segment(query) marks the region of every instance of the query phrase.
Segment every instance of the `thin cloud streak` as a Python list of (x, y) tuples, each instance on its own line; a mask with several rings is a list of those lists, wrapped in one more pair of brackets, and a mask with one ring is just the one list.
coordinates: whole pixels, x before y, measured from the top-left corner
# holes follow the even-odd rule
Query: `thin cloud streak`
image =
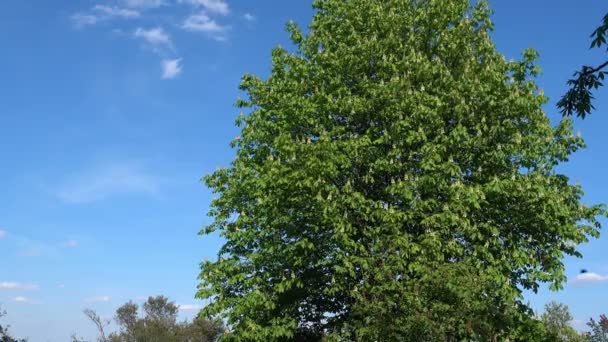
[(66, 203), (79, 204), (89, 203), (104, 200), (111, 197), (122, 195), (153, 195), (157, 193), (159, 188), (159, 184), (156, 178), (148, 174), (135, 164), (120, 162), (100, 166), (92, 169), (83, 171), (74, 176), (63, 184), (56, 192), (56, 196)]
[(86, 26), (93, 25), (99, 22), (101, 20), (98, 16), (91, 14), (79, 13), (74, 14), (70, 17), (72, 21), (77, 28), (81, 28)]
[(71, 20), (77, 28), (82, 28), (86, 26), (91, 26), (106, 21), (114, 19), (131, 19), (140, 17), (140, 12), (136, 10), (126, 8), (122, 8), (114, 6), (99, 5), (95, 5), (90, 12), (82, 12), (76, 13), (71, 16)]
[(111, 301), (111, 297), (109, 296), (95, 296), (97, 297), (92, 297), (85, 299), (85, 302), (88, 303), (96, 303), (105, 302), (109, 302)]
[(38, 285), (29, 283), (25, 283), (6, 281), (2, 281), (4, 282), (0, 282), (0, 290), (35, 290), (39, 288)]
[(39, 302), (31, 300), (31, 299), (22, 296), (18, 296), (14, 298), (13, 297), (13, 301), (18, 303), (29, 304), (39, 304)]
[(136, 10), (124, 8), (115, 7), (103, 5), (94, 5), (93, 10), (109, 18), (113, 17), (128, 18), (136, 18), (140, 16), (140, 12)]
[(202, 307), (201, 305), (193, 304), (178, 304), (178, 307), (180, 311), (197, 311), (202, 309)]
[(128, 7), (135, 8), (154, 8), (159, 7), (166, 4), (164, 0), (123, 0), (124, 5)]

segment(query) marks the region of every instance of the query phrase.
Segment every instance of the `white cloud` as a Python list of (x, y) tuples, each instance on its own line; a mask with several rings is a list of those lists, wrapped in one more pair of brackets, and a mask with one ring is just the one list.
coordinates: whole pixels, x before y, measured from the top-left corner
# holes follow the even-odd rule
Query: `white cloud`
[(22, 296), (18, 296), (13, 299), (15, 302), (24, 303), (33, 304), (34, 302), (27, 298)]
[(63, 284), (58, 284), (57, 287), (59, 289), (64, 289), (65, 287), (65, 285)]
[(0, 282), (0, 290), (4, 289), (7, 290), (33, 290), (38, 289), (38, 285), (34, 284), (26, 283), (13, 282), (3, 281), (5, 282)]
[(159, 7), (165, 4), (165, 0), (123, 0), (123, 3), (127, 6), (133, 8), (150, 8)]
[(256, 19), (257, 18), (253, 15), (249, 13), (245, 13), (243, 16), (244, 19), (251, 22), (251, 21), (255, 21)]
[(112, 299), (111, 298), (110, 296), (95, 296), (97, 297), (92, 297), (85, 299), (85, 302), (89, 303), (108, 302)]
[(177, 58), (179, 59), (169, 59), (163, 60), (161, 61), (162, 73), (161, 78), (164, 79), (171, 79), (177, 77), (182, 71), (181, 58)]
[(179, 310), (186, 311), (197, 311), (202, 309), (202, 307), (201, 305), (193, 304), (178, 304)]
[(216, 13), (222, 15), (226, 15), (230, 13), (230, 9), (227, 3), (223, 0), (180, 0), (180, 2), (184, 2), (203, 7), (207, 11), (212, 13)]
[(7, 233), (5, 230), (0, 229), (0, 239), (2, 239), (6, 237)]
[(88, 203), (106, 199), (113, 196), (122, 195), (144, 194), (151, 195), (157, 193), (159, 185), (157, 179), (144, 172), (138, 165), (132, 163), (124, 162), (104, 165), (88, 170), (83, 171), (70, 178), (56, 193), (57, 197), (66, 202), (71, 203)]
[(95, 15), (91, 14), (79, 13), (77, 13), (73, 15), (72, 14), (71, 19), (75, 26), (79, 28), (90, 25), (94, 25), (95, 24), (101, 20), (101, 18)]
[(104, 5), (95, 5), (89, 13), (77, 13), (71, 16), (71, 19), (76, 27), (83, 28), (81, 27), (94, 25), (100, 22), (110, 20), (115, 18), (126, 19), (138, 18), (141, 14), (137, 11), (132, 9), (108, 6)]
[(599, 283), (600, 282), (608, 282), (608, 275), (602, 275), (595, 273), (590, 272), (588, 273), (583, 273), (579, 274), (574, 278), (573, 282), (579, 284)]
[(214, 20), (209, 17), (203, 13), (192, 15), (183, 22), (182, 28), (188, 31), (198, 32), (202, 32), (210, 35), (214, 39), (221, 41), (226, 39), (225, 35), (229, 27), (220, 25)]
[(98, 12), (98, 13), (107, 17), (133, 18), (139, 17), (140, 13), (136, 10), (124, 8), (114, 7), (103, 5), (97, 5), (93, 7), (93, 11)]
[(135, 30), (134, 35), (137, 38), (143, 39), (150, 44), (154, 46), (163, 46), (165, 45), (171, 47), (172, 45), (171, 37), (164, 31), (162, 27), (158, 27), (149, 29), (144, 29), (140, 27)]

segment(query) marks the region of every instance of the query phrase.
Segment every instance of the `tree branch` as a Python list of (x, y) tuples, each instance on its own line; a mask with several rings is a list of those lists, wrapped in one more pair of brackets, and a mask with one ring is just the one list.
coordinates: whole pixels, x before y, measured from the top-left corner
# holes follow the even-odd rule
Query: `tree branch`
[(608, 66), (608, 61), (607, 61), (595, 68), (587, 70), (586, 71), (581, 73), (580, 77), (585, 77), (601, 70), (605, 67)]

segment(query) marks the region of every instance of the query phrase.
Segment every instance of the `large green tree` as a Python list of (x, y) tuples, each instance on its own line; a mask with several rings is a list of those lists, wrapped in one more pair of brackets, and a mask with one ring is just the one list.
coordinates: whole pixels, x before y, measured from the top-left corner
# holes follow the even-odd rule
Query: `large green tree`
[(216, 260), (202, 262), (198, 297), (211, 301), (201, 314), (225, 318), (232, 332), (225, 339), (240, 341), (334, 340), (375, 341), (497, 340), (507, 338), (529, 340), (540, 325), (521, 301), (521, 289), (537, 290), (542, 282), (557, 290), (565, 280), (563, 255), (578, 255), (577, 245), (598, 234), (601, 207), (582, 204), (582, 190), (554, 168), (585, 143), (572, 133), (571, 121), (565, 119), (553, 127), (541, 107), (547, 100), (532, 79), (538, 71), (535, 51), (526, 50), (521, 61), (507, 61), (492, 43), (490, 13), (485, 1), (451, 0), (315, 0), (316, 12), (306, 35), (292, 22), (287, 27), (297, 48), (292, 52), (279, 47), (272, 51), (272, 72), (267, 79), (244, 75), (241, 87), (249, 95), (237, 105), (249, 111), (236, 119), (242, 133), (232, 144), (237, 154), (231, 165), (205, 177), (206, 184), (217, 194), (211, 205), (212, 222), (202, 233), (220, 232), (225, 241)]

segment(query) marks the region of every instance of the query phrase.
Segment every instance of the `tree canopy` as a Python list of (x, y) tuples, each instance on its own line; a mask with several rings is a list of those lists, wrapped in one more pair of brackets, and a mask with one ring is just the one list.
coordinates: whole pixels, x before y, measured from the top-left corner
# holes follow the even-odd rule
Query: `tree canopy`
[(306, 34), (292, 22), (287, 27), (296, 49), (292, 52), (280, 47), (273, 49), (271, 74), (265, 79), (245, 74), (240, 87), (248, 94), (236, 104), (247, 112), (236, 119), (242, 135), (232, 142), (237, 154), (231, 165), (205, 177), (206, 185), (216, 193), (209, 215), (215, 219), (201, 233), (219, 232), (225, 240), (216, 260), (202, 261), (198, 297), (210, 301), (201, 315), (226, 319), (230, 332), (224, 339), (238, 341), (390, 341), (531, 340), (541, 330), (520, 295), (523, 289), (536, 291), (543, 282), (558, 290), (565, 280), (563, 255), (580, 256), (576, 246), (598, 235), (603, 206), (582, 204), (583, 191), (555, 168), (584, 145), (583, 139), (572, 132), (572, 120), (565, 118), (553, 127), (541, 106), (548, 101), (534, 81), (539, 69), (535, 64), (536, 52), (526, 49), (520, 61), (507, 61), (492, 42), (490, 11), (485, 1), (451, 0), (316, 0), (316, 12)]

